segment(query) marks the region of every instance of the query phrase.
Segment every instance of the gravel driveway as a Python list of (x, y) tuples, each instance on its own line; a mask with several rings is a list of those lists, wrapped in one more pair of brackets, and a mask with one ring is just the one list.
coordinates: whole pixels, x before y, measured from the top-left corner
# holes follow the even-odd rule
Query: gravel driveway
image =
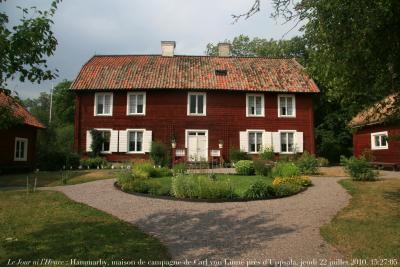
[(334, 215), (348, 203), (351, 196), (336, 182), (341, 178), (316, 177), (312, 179), (314, 186), (299, 194), (288, 198), (247, 202), (207, 203), (188, 202), (141, 197), (124, 193), (114, 188), (114, 180), (101, 180), (82, 184), (51, 188), (65, 194), (74, 201), (81, 202), (113, 215), (125, 221), (135, 224), (144, 231), (160, 239), (168, 248), (174, 259), (218, 259), (251, 259), (262, 261), (266, 259), (334, 259), (342, 257), (337, 251), (323, 240), (319, 233), (319, 226), (329, 222)]

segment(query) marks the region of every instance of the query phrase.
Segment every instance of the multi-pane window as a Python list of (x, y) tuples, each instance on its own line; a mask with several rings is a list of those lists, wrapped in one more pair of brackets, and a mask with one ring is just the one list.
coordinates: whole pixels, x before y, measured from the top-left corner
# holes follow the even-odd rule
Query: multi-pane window
[(247, 116), (264, 116), (264, 96), (262, 95), (256, 95), (250, 94), (248, 95), (247, 96)]
[(129, 131), (128, 134), (128, 152), (143, 152), (143, 132), (141, 131)]
[(278, 98), (278, 102), (279, 112), (278, 110), (279, 117), (295, 117), (295, 97), (293, 96), (279, 96)]
[(293, 153), (294, 151), (294, 133), (292, 132), (281, 132), (280, 135), (281, 153)]
[(253, 153), (257, 153), (261, 151), (262, 147), (262, 132), (250, 132), (248, 133), (249, 147), (249, 152)]
[(206, 113), (206, 94), (204, 93), (189, 93), (188, 96), (188, 115), (205, 115)]
[(145, 113), (145, 107), (146, 97), (145, 93), (128, 93), (128, 115), (144, 115)]
[(111, 132), (109, 131), (100, 131), (103, 139), (102, 148), (102, 152), (109, 152), (110, 150), (110, 142)]
[(27, 159), (27, 152), (28, 146), (27, 148), (28, 140), (29, 139), (23, 138), (16, 138), (15, 141), (15, 149), (14, 160), (19, 161), (26, 161)]
[(377, 133), (372, 133), (371, 136), (371, 149), (388, 149), (388, 133), (386, 132), (379, 132)]
[(112, 115), (112, 93), (96, 93), (95, 96), (95, 115)]

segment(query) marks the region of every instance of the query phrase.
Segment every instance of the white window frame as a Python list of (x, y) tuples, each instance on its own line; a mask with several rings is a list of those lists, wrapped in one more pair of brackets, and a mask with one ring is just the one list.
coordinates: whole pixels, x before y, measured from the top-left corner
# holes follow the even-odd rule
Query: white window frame
[[(371, 133), (371, 150), (382, 150), (389, 149), (388, 138), (388, 131), (384, 131), (380, 132), (377, 132)], [(375, 142), (375, 138), (376, 136), (380, 136), (380, 143), (382, 143), (382, 137), (385, 136), (386, 136), (386, 144), (385, 146), (381, 146), (383, 145), (376, 146)]]
[[(112, 116), (113, 114), (113, 93), (111, 92), (103, 92), (99, 93), (95, 93), (94, 106), (94, 116)], [(97, 112), (97, 100), (100, 95), (106, 96), (104, 95), (110, 95), (110, 113), (105, 114), (105, 113), (100, 114), (98, 113)], [(103, 107), (103, 112), (104, 110), (104, 105)]]
[[(264, 145), (263, 135), (265, 131), (266, 130), (248, 130), (246, 131), (247, 133), (248, 150), (247, 153), (250, 154), (261, 154), (259, 153), (263, 151), (262, 150)], [(250, 151), (251, 148), (250, 143), (250, 133), (261, 133), (261, 144), (260, 151)], [(256, 142), (256, 148), (257, 146), (257, 140)]]
[[(295, 118), (296, 116), (296, 98), (294, 94), (279, 94), (277, 98), (278, 106), (278, 117), (287, 118)], [(280, 98), (283, 97), (288, 98), (288, 97), (292, 98), (293, 108), (293, 114), (291, 115), (285, 115), (281, 114), (281, 109)], [(287, 104), (287, 101), (286, 102)]]
[[(204, 92), (189, 92), (187, 98), (187, 116), (206, 116), (206, 110), (207, 94)], [(191, 113), (190, 110), (190, 97), (194, 95), (196, 96), (201, 95), (203, 96), (203, 113)], [(197, 104), (197, 96), (196, 99), (196, 110), (198, 109)]]
[[(14, 153), (14, 161), (27, 161), (28, 145), (28, 140), (27, 138), (23, 138), (17, 137), (15, 138)], [(17, 143), (19, 142), (23, 142), (25, 145), (24, 153), (23, 157), (17, 157), (16, 153), (17, 149)]]
[[(280, 154), (295, 154), (296, 152), (296, 132), (298, 131), (294, 130), (280, 130), (278, 131), (279, 135), (279, 148)], [(291, 152), (285, 151), (284, 153), (282, 150), (282, 146), (281, 133), (293, 133), (293, 151)], [(288, 147), (288, 142), (287, 143), (287, 149)], [(287, 136), (287, 141), (288, 141), (288, 137)]]
[[(264, 117), (265, 115), (265, 107), (264, 94), (246, 94), (246, 117)], [(261, 114), (250, 114), (249, 111), (249, 97), (254, 97), (254, 101), (256, 97), (261, 97)], [(255, 102), (254, 103), (255, 105)]]
[[(127, 115), (130, 116), (142, 116), (146, 115), (146, 92), (130, 92), (128, 93), (127, 94)], [(129, 102), (130, 96), (134, 96), (133, 95), (139, 96), (137, 95), (143, 95), (143, 112), (141, 113), (133, 112), (135, 113), (130, 113), (130, 100)]]
[[(146, 130), (147, 129), (126, 129), (127, 139), (127, 150), (126, 154), (145, 154), (144, 149), (144, 134)], [(129, 133), (131, 132), (142, 132), (142, 150), (140, 151), (129, 151)]]
[[(104, 151), (103, 148), (103, 144), (102, 147), (102, 151), (99, 153), (104, 154), (109, 154), (113, 153), (111, 151), (111, 138), (112, 130), (114, 129), (110, 128), (94, 128), (95, 130), (103, 132), (105, 131), (109, 131), (110, 133), (110, 142), (109, 149), (108, 151)], [(92, 141), (93, 143), (93, 138)]]

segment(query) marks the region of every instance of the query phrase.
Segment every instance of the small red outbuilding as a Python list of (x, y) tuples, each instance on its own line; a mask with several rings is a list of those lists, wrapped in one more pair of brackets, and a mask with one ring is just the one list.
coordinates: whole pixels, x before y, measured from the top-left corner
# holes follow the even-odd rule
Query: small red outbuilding
[(360, 156), (364, 153), (368, 153), (372, 154), (373, 162), (377, 165), (383, 166), (387, 165), (391, 165), (395, 167), (400, 167), (400, 125), (398, 121), (395, 117), (397, 113), (396, 101), (396, 97), (393, 95), (386, 98), (372, 107), (360, 113), (352, 119), (350, 125), (355, 131), (353, 134), (353, 138), (354, 156)]
[(17, 101), (15, 99), (8, 95), (6, 91), (0, 91), (0, 106), (7, 106), (11, 107), (15, 117), (20, 117), (22, 122), (6, 129), (0, 129), (0, 173), (13, 170), (30, 170), (34, 168), (37, 130), (45, 127)]

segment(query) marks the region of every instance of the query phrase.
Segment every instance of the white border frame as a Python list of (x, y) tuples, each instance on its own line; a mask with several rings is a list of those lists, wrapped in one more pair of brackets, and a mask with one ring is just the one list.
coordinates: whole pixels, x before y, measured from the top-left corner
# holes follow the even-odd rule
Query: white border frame
[[(297, 130), (278, 130), (279, 136), (279, 142), (280, 146), (279, 150), (280, 150), (279, 154), (284, 154), (289, 155), (296, 154), (296, 136)], [(293, 147), (294, 151), (292, 152), (282, 152), (281, 149), (281, 133), (293, 133)]]
[[(281, 118), (296, 118), (296, 96), (293, 94), (278, 94), (277, 99), (278, 105), (278, 117)], [(293, 115), (283, 115), (281, 114), (280, 97), (291, 97), (293, 100)]]
[[(145, 116), (146, 114), (146, 92), (142, 91), (137, 91), (139, 92), (128, 92), (127, 95), (127, 108), (126, 115), (129, 116)], [(143, 95), (143, 112), (141, 113), (129, 113), (130, 108), (130, 104), (129, 97), (132, 95)]]
[(126, 154), (145, 154), (143, 147), (144, 140), (142, 140), (142, 151), (129, 151), (129, 132), (134, 132), (134, 131), (138, 132), (142, 132), (143, 134), (142, 139), (144, 139), (144, 132), (147, 130), (142, 128), (140, 129), (136, 129), (130, 128), (125, 130), (127, 135), (127, 150)]
[[(246, 117), (265, 117), (265, 95), (263, 94), (259, 94), (249, 93), (247, 94), (246, 95)], [(262, 110), (261, 108), (261, 113), (262, 114), (258, 115), (249, 114), (249, 103), (248, 98), (249, 96), (253, 96), (256, 97), (261, 96), (261, 104)]]
[[(386, 135), (387, 138), (389, 137), (388, 132), (389, 131), (383, 131), (379, 132), (375, 132), (371, 133), (371, 150), (385, 150), (389, 149), (389, 145), (388, 140), (386, 140), (386, 146), (375, 146), (375, 136), (379, 136)], [(373, 143), (372, 141), (373, 138)]]
[(249, 133), (261, 132), (262, 134), (261, 147), (263, 147), (264, 146), (263, 141), (263, 136), (264, 132), (266, 132), (265, 130), (261, 129), (248, 129), (247, 131), (246, 129), (247, 139), (248, 145), (247, 143), (248, 149), (247, 154), (251, 154), (256, 155), (261, 153), (259, 152), (250, 152), (250, 144)]
[[(206, 116), (207, 112), (206, 108), (207, 106), (207, 93), (205, 92), (188, 92), (187, 99), (187, 116)], [(205, 113), (200, 114), (194, 113), (190, 113), (190, 96), (192, 96), (193, 95), (203, 95), (204, 100), (203, 103), (203, 112)]]
[[(27, 161), (28, 149), (28, 143), (29, 145), (28, 140), (29, 142), (28, 138), (15, 137), (14, 152), (14, 161)], [(26, 145), (26, 149), (25, 147), (23, 158), (17, 158), (16, 155), (16, 151), (17, 141), (24, 142)]]
[[(94, 106), (94, 116), (113, 116), (113, 93), (111, 92), (97, 92), (95, 93)], [(111, 95), (111, 100), (110, 102), (111, 106), (110, 110), (110, 114), (97, 114), (97, 96), (100, 95)]]

